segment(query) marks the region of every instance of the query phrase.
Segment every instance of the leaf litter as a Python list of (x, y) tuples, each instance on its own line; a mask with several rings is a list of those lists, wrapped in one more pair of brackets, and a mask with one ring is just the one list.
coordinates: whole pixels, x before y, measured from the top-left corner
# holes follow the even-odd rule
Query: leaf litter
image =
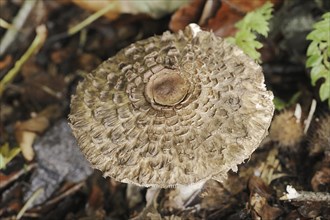
[[(314, 22), (319, 20), (324, 9), (329, 10), (326, 1), (304, 2), (297, 0), (272, 1), (275, 5), (268, 38), (262, 41), (261, 59), (263, 63), (267, 86), (285, 103), (283, 110), (277, 112), (274, 121), (282, 114), (289, 114), (285, 123), (277, 123), (273, 132), (245, 164), (241, 165), (237, 174), (230, 172), (226, 182), (208, 181), (196, 195), (192, 195), (185, 203), (178, 203), (176, 189), (164, 189), (154, 192), (149, 188), (132, 187), (104, 177), (98, 172), (92, 170), (79, 151), (67, 125), (66, 116), (69, 111), (68, 103), (77, 83), (81, 77), (94, 69), (98, 64), (129, 44), (152, 35), (159, 34), (168, 29), (177, 31), (192, 22), (198, 23), (206, 30), (211, 30), (221, 37), (234, 36), (236, 32), (235, 24), (247, 13), (263, 5), (267, 1), (259, 0), (245, 2), (228, 0), (216, 1), (192, 1), (161, 10), (156, 14), (149, 5), (145, 7), (136, 7), (127, 0), (128, 7), (124, 10), (119, 9), (109, 17), (100, 17), (81, 27), (75, 26), (104, 7), (95, 7), (86, 1), (69, 1), (36, 1), (41, 10), (29, 10), (30, 19), (18, 26), (14, 20), (24, 5), (23, 1), (1, 2), (1, 10), (6, 10), (2, 19), (11, 25), (9, 29), (0, 29), (0, 40), (9, 31), (18, 30), (1, 57), (0, 78), (2, 82), (0, 140), (2, 164), (7, 166), (0, 168), (0, 215), (2, 219), (18, 218), (25, 219), (72, 219), (103, 219), (110, 218), (123, 219), (144, 217), (141, 219), (256, 219), (329, 218), (330, 164), (329, 119), (329, 108), (319, 100), (317, 87), (312, 87), (304, 63), (308, 43), (305, 39)], [(14, 69), (16, 64), (32, 44), (35, 30), (41, 23), (47, 23), (47, 36), (39, 52), (32, 53), (21, 67)], [(286, 123), (293, 123), (299, 131), (299, 140), (293, 140)], [(301, 117), (298, 125), (294, 111), (296, 102), (301, 104)], [(306, 134), (301, 132), (307, 117), (311, 125)], [(313, 97), (318, 102), (316, 109), (308, 116)], [(3, 81), (10, 70), (15, 70), (14, 78)], [(300, 95), (292, 104), (290, 100), (298, 91)], [(70, 27), (76, 27), (75, 35), (70, 35)], [(20, 149), (28, 152), (21, 155)], [(291, 28), (285, 28), (284, 24), (288, 24)]]

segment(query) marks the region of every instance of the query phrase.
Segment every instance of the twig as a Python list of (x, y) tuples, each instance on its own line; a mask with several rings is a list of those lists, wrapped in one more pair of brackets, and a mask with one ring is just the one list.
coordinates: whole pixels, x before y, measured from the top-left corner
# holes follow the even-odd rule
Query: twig
[(39, 188), (38, 190), (33, 193), (33, 194), (28, 200), (19, 212), (16, 217), (17, 220), (19, 220), (24, 214), (28, 208), (30, 208), (31, 205), (36, 198), (39, 197), (44, 190), (43, 188)]
[(106, 7), (94, 13), (90, 16), (75, 26), (69, 29), (68, 32), (68, 36), (73, 35), (75, 34), (90, 24), (105, 14), (109, 11), (116, 8), (117, 7), (116, 4), (110, 3), (108, 3), (110, 4)]
[(47, 32), (45, 25), (40, 25), (42, 26), (38, 26), (36, 30), (37, 34), (31, 45), (21, 58), (17, 61), (16, 61), (15, 65), (5, 76), (0, 82), (0, 97), (1, 97), (7, 85), (12, 82), (14, 78), (17, 74), (21, 68), (24, 63), (35, 53), (40, 49), (44, 42), (46, 38)]
[(23, 175), (26, 174), (36, 167), (36, 164), (29, 164), (28, 166), (11, 176), (5, 181), (0, 181), (0, 189), (2, 189), (9, 185), (9, 184), (13, 182), (19, 178)]
[(84, 186), (85, 182), (83, 181), (71, 187), (65, 191), (61, 194), (44, 203), (45, 204), (41, 204), (34, 208), (32, 209), (38, 211), (42, 209), (42, 208), (46, 206), (50, 206), (57, 203), (58, 202), (68, 196), (73, 194), (78, 191), (78, 190)]
[(0, 18), (0, 27), (4, 28), (5, 29), (16, 29), (17, 31), (17, 28), (16, 28), (11, 24), (4, 20), (5, 19)]
[(0, 56), (4, 54), (7, 49), (16, 38), (18, 31), (24, 24), (26, 20), (33, 8), (37, 0), (30, 0), (28, 1), (24, 1), (24, 3), (17, 15), (14, 19), (12, 25), (12, 26), (16, 28), (12, 28), (8, 29), (6, 33), (0, 42)]
[(282, 200), (290, 200), (298, 202), (325, 202), (330, 204), (330, 193), (324, 192), (317, 192), (303, 191), (299, 191), (299, 192), (293, 187), (289, 185), (288, 185), (286, 189), (287, 193), (279, 199)]

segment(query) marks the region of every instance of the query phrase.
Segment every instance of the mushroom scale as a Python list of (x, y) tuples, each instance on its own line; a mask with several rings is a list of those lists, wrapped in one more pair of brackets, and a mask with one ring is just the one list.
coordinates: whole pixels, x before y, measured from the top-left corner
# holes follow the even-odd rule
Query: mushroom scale
[(70, 125), (81, 149), (94, 168), (101, 170), (105, 176), (109, 176), (119, 181), (144, 186), (171, 187), (181, 184), (186, 185), (209, 179), (224, 180), (229, 169), (237, 171), (237, 166), (250, 156), (266, 135), (274, 112), (273, 94), (266, 90), (262, 68), (235, 46), (230, 45), (210, 32), (202, 31), (196, 24), (192, 24), (177, 33), (164, 32), (162, 36), (155, 36), (132, 44), (104, 62), (95, 70), (86, 76), (79, 84), (71, 102)]

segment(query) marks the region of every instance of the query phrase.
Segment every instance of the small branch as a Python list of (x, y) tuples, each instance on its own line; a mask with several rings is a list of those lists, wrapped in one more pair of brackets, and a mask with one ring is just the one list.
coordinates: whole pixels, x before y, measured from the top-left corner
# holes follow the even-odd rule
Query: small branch
[(47, 34), (47, 30), (44, 24), (40, 26), (38, 26), (36, 30), (37, 34), (31, 45), (21, 58), (17, 61), (16, 61), (15, 65), (4, 77), (0, 82), (0, 97), (1, 97), (7, 85), (11, 83), (20, 70), (23, 64), (34, 54), (40, 49), (44, 42), (46, 38)]
[(110, 4), (106, 7), (94, 13), (90, 16), (75, 26), (69, 29), (68, 32), (68, 36), (73, 35), (80, 31), (87, 26), (105, 14), (109, 11), (114, 9), (118, 6), (117, 5), (113, 3), (108, 3)]
[(21, 219), (24, 214), (31, 205), (35, 199), (39, 197), (43, 192), (44, 190), (43, 188), (39, 188), (38, 190), (33, 193), (33, 194), (28, 200), (19, 212), (16, 217), (17, 220)]
[(297, 202), (325, 202), (330, 204), (330, 193), (324, 192), (320, 192), (302, 191), (298, 191), (294, 188), (292, 186), (288, 185), (286, 189), (287, 193), (279, 199), (282, 200), (290, 200)]
[(31, 0), (27, 1), (24, 1), (24, 3), (17, 15), (14, 19), (12, 25), (15, 28), (12, 28), (8, 29), (6, 33), (0, 42), (0, 56), (4, 54), (7, 49), (12, 43), (16, 38), (18, 31), (24, 24), (27, 18), (34, 7), (37, 1), (35, 0)]

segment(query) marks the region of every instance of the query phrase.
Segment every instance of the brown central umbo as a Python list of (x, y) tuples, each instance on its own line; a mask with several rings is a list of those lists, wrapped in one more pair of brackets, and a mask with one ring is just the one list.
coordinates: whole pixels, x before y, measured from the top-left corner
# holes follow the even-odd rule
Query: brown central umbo
[(170, 69), (166, 69), (166, 71), (162, 71), (157, 73), (152, 76), (146, 86), (145, 90), (145, 94), (147, 99), (150, 103), (155, 104), (166, 106), (173, 106), (181, 102), (187, 94), (189, 86), (182, 76), (179, 75), (179, 72)]

